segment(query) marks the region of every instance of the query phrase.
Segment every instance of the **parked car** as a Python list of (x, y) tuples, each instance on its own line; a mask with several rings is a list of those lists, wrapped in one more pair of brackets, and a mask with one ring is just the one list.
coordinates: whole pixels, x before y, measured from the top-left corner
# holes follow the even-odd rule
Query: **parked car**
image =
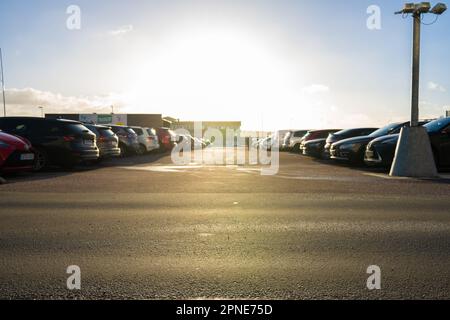
[(154, 147), (153, 150), (157, 150), (160, 149), (159, 138), (157, 134), (157, 133), (156, 129), (152, 128), (144, 128), (147, 132), (149, 137), (147, 138), (151, 141), (152, 141)]
[(310, 130), (295, 130), (297, 131), (292, 131), (287, 134), (284, 138), (284, 141), (282, 145), (282, 149), (288, 151), (293, 151), (300, 152), (300, 148), (302, 141), (302, 140), (309, 131)]
[(318, 139), (307, 141), (308, 142), (302, 144), (302, 151), (303, 155), (310, 156), (317, 158), (324, 158), (324, 147), (326, 142), (326, 138), (320, 138), (322, 139)]
[(155, 130), (150, 128), (135, 127), (131, 127), (138, 137), (139, 146), (138, 151), (139, 154), (142, 154), (156, 150), (160, 148), (158, 137)]
[(177, 136), (174, 131), (168, 128), (160, 128), (156, 129), (157, 134), (159, 139), (160, 149), (162, 152), (170, 151), (176, 146), (177, 142)]
[(324, 130), (313, 130), (308, 132), (303, 138), (299, 149), (300, 153), (305, 154), (305, 147), (308, 142), (313, 141), (315, 142), (311, 145), (310, 144), (311, 149), (316, 149), (320, 147), (322, 152), (326, 139), (329, 135), (330, 133), (334, 133), (339, 131), (342, 129), (326, 129)]
[(208, 145), (206, 141), (202, 139), (194, 137), (189, 134), (185, 134), (187, 135), (179, 135), (177, 140), (178, 142), (178, 144), (185, 144), (190, 143), (190, 146), (192, 150), (198, 149), (197, 150), (201, 149), (205, 149)]
[(96, 135), (97, 141), (97, 145), (99, 149), (100, 155), (99, 161), (105, 159), (105, 158), (118, 157), (121, 155), (121, 151), (119, 147), (119, 139), (117, 135), (111, 130), (111, 127), (101, 125), (85, 124), (86, 127)]
[[(450, 167), (450, 117), (440, 119), (423, 124), (430, 136), (430, 140), (436, 164), (439, 168)], [(387, 168), (391, 166), (394, 158), (399, 137), (399, 133), (394, 135), (385, 136), (372, 140), (367, 146), (365, 154), (365, 163), (370, 166), (377, 166)]]
[(58, 165), (67, 168), (71, 168), (80, 162), (91, 161), (96, 161), (99, 157), (99, 150), (97, 147), (95, 134), (93, 133), (81, 123), (76, 121), (58, 119), (56, 120), (40, 118), (24, 117), (5, 117), (0, 119), (0, 129), (7, 133), (23, 137), (30, 141), (33, 146), (36, 158), (34, 168), (37, 171), (51, 164)]
[(124, 156), (129, 155), (138, 154), (140, 146), (137, 135), (131, 127), (115, 125), (108, 125), (114, 133), (118, 136), (119, 140), (119, 147), (121, 151), (121, 155)]
[(11, 172), (32, 171), (34, 163), (35, 156), (31, 143), (27, 140), (23, 138), (11, 135), (0, 131), (0, 172)]
[(266, 139), (267, 139), (267, 137), (263, 138), (260, 138), (256, 137), (251, 140), (251, 147), (255, 149), (258, 149), (261, 143)]
[(257, 146), (257, 147), (262, 149), (265, 150), (271, 150), (276, 140), (276, 137), (272, 136), (270, 136), (266, 138), (260, 140)]
[(399, 123), (393, 123), (388, 125), (373, 132), (369, 135), (356, 137), (351, 138), (342, 140), (332, 144), (330, 149), (331, 159), (342, 161), (350, 162), (356, 164), (360, 164), (364, 163), (364, 156), (366, 148), (369, 142), (379, 137), (387, 135), (398, 134), (403, 126), (409, 125), (409, 122), (401, 122)]
[(288, 133), (289, 133), (293, 130), (279, 130), (275, 132), (274, 136), (276, 139), (273, 140), (278, 142), (278, 150), (282, 150), (283, 148), (284, 139)]
[(369, 135), (379, 129), (377, 128), (355, 128), (353, 129), (348, 129), (344, 130), (334, 133), (330, 134), (326, 140), (326, 141), (323, 154), (324, 158), (330, 158), (330, 149), (332, 144), (342, 140), (354, 137), (365, 136)]

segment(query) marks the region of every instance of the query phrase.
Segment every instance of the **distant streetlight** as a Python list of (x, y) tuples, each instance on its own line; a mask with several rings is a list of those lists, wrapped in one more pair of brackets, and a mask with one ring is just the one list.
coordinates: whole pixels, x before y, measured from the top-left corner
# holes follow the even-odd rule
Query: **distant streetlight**
[(413, 47), (412, 70), (412, 88), (411, 111), (411, 124), (409, 128), (402, 128), (400, 135), (394, 160), (390, 174), (392, 176), (421, 177), (433, 177), (437, 176), (437, 171), (427, 131), (423, 127), (419, 127), (419, 99), (420, 77), (420, 48), (422, 15), (429, 13), (439, 16), (447, 10), (447, 6), (443, 3), (439, 3), (432, 8), (430, 2), (423, 2), (419, 3), (406, 3), (401, 11), (396, 12), (395, 14), (412, 15), (414, 21), (413, 26)]

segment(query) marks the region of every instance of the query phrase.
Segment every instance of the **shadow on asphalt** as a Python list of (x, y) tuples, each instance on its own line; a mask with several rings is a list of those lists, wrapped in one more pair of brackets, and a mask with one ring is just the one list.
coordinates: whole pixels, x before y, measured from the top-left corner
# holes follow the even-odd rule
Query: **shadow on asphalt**
[(141, 165), (150, 164), (156, 162), (171, 154), (168, 152), (163, 153), (159, 152), (155, 152), (139, 156), (132, 156), (120, 158), (110, 159), (104, 161), (100, 164), (96, 166), (96, 168), (107, 167), (116, 167), (132, 165)]
[(3, 174), (2, 177), (6, 180), (6, 184), (12, 184), (31, 181), (36, 181), (56, 178), (70, 175), (82, 172), (88, 172), (109, 167), (116, 167), (134, 165), (141, 165), (150, 164), (160, 160), (162, 158), (166, 157), (169, 153), (150, 153), (142, 156), (130, 156), (121, 158), (109, 159), (105, 160), (98, 164), (81, 164), (72, 169), (65, 169), (55, 166), (51, 166), (37, 173), (17, 173)]
[[(352, 170), (366, 173), (383, 174), (389, 174), (391, 168), (377, 167), (369, 167), (362, 163), (360, 164), (354, 164), (343, 161), (336, 161), (329, 159), (321, 159), (313, 157), (308, 157), (314, 162), (319, 164), (331, 166), (336, 166)], [(446, 184), (450, 184), (450, 178), (444, 177), (442, 178), (435, 179), (425, 178), (421, 179), (420, 177), (415, 180), (426, 181), (431, 181), (437, 183)], [(439, 174), (448, 175), (450, 172), (450, 168), (439, 168)], [(307, 157), (297, 153), (293, 153), (300, 156)]]

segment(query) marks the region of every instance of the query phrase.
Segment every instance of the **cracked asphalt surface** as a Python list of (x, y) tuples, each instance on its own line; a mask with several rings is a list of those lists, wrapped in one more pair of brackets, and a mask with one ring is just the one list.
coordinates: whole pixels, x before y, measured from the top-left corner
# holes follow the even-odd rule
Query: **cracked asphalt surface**
[[(261, 176), (257, 167), (191, 165), (182, 167), (172, 165), (169, 156), (157, 155), (115, 160), (93, 168), (83, 167), (71, 172), (52, 170), (38, 174), (7, 177), (8, 183), (0, 186), (0, 299), (128, 299), (353, 299), (450, 299), (450, 180), (388, 179), (383, 172), (366, 170), (314, 160), (297, 155), (282, 153), (280, 173), (275, 176)], [(66, 268), (70, 265), (80, 265), (82, 276), (82, 290), (74, 292), (66, 289)], [(382, 273), (382, 290), (370, 291), (366, 288), (367, 269), (371, 264), (380, 266)]]

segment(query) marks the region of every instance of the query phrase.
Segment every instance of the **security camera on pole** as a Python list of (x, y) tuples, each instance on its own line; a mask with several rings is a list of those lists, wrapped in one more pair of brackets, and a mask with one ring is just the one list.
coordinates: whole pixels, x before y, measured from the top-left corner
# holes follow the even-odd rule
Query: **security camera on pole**
[(438, 176), (433, 154), (428, 134), (424, 127), (419, 126), (419, 85), (420, 63), (420, 34), (423, 14), (432, 13), (438, 16), (445, 12), (447, 8), (445, 4), (440, 3), (431, 9), (430, 2), (422, 2), (417, 4), (411, 3), (405, 4), (404, 9), (395, 14), (412, 15), (414, 21), (413, 26), (413, 44), (412, 79), (412, 94), (411, 123), (410, 127), (404, 127), (401, 132), (390, 174), (391, 176), (408, 177), (432, 178)]

